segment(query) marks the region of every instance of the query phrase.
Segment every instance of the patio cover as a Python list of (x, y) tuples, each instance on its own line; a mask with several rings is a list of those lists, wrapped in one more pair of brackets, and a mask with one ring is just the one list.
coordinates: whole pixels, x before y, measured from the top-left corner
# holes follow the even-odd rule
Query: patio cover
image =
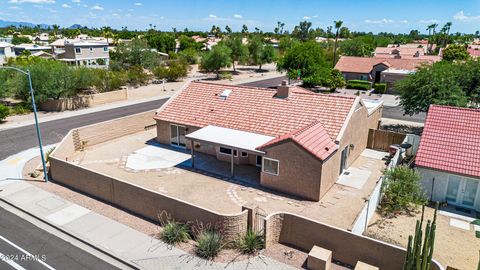
[(194, 132), (187, 134), (185, 137), (190, 140), (194, 141), (212, 143), (230, 148), (242, 150), (255, 153), (263, 154), (265, 152), (255, 149), (258, 147), (274, 139), (274, 137), (248, 132), (232, 129), (209, 125), (198, 130)]

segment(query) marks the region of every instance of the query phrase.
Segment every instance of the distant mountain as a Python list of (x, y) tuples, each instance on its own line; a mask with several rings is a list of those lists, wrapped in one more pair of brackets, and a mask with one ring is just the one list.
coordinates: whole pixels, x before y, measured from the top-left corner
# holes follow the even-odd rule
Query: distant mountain
[(83, 27), (83, 26), (78, 24), (74, 24), (69, 27), (67, 28), (70, 29), (82, 29)]
[[(0, 27), (6, 27), (10, 26), (21, 27), (19, 26), (34, 27), (38, 25), (38, 24), (31, 23), (29, 22), (22, 22), (8, 21), (0, 20)], [(45, 29), (51, 27), (50, 25), (46, 24), (39, 24), (41, 28)]]

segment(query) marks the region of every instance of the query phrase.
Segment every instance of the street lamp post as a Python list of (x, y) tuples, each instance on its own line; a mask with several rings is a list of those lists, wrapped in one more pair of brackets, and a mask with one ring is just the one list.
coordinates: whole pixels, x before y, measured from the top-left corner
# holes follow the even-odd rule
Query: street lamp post
[(21, 69), (9, 66), (0, 66), (0, 69), (10, 69), (15, 70), (24, 74), (28, 77), (29, 89), (34, 114), (35, 124), (38, 142), (40, 150), (40, 154), (42, 162), (44, 174), (44, 178), (47, 183), (48, 181), (48, 174), (46, 166), (46, 163), (44, 155), (41, 137), (41, 134), (38, 121), (36, 104), (35, 103), (34, 93), (32, 85), (31, 77), (29, 69), (25, 71)]

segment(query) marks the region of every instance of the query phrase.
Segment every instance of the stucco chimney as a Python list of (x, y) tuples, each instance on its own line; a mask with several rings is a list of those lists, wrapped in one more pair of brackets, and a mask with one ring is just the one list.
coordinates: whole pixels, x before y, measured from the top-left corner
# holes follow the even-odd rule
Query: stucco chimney
[(290, 86), (288, 85), (286, 80), (283, 80), (280, 86), (277, 87), (277, 92), (276, 97), (279, 98), (287, 98), (289, 95), (290, 90)]

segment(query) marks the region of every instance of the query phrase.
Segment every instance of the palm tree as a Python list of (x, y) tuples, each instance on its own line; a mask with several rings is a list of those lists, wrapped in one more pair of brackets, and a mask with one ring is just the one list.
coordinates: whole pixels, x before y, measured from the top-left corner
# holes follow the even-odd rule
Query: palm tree
[(452, 22), (447, 22), (442, 29), (444, 30), (445, 37), (444, 38), (444, 46), (442, 47), (446, 47), (447, 43), (447, 41), (450, 31), (451, 25), (452, 27)]
[(332, 67), (336, 66), (335, 65), (336, 59), (336, 55), (337, 45), (339, 34), (339, 30), (341, 27), (343, 23), (343, 21), (334, 21), (335, 29), (336, 29), (336, 33), (334, 47), (334, 54)]
[(51, 27), (53, 28), (53, 32), (54, 38), (57, 38), (58, 32), (60, 27), (58, 26), (60, 25), (55, 24)]
[(106, 37), (107, 43), (108, 45), (109, 43), (109, 38), (113, 38), (113, 34), (111, 30), (112, 30), (111, 27), (103, 27), (102, 30), (102, 34), (105, 39)]

